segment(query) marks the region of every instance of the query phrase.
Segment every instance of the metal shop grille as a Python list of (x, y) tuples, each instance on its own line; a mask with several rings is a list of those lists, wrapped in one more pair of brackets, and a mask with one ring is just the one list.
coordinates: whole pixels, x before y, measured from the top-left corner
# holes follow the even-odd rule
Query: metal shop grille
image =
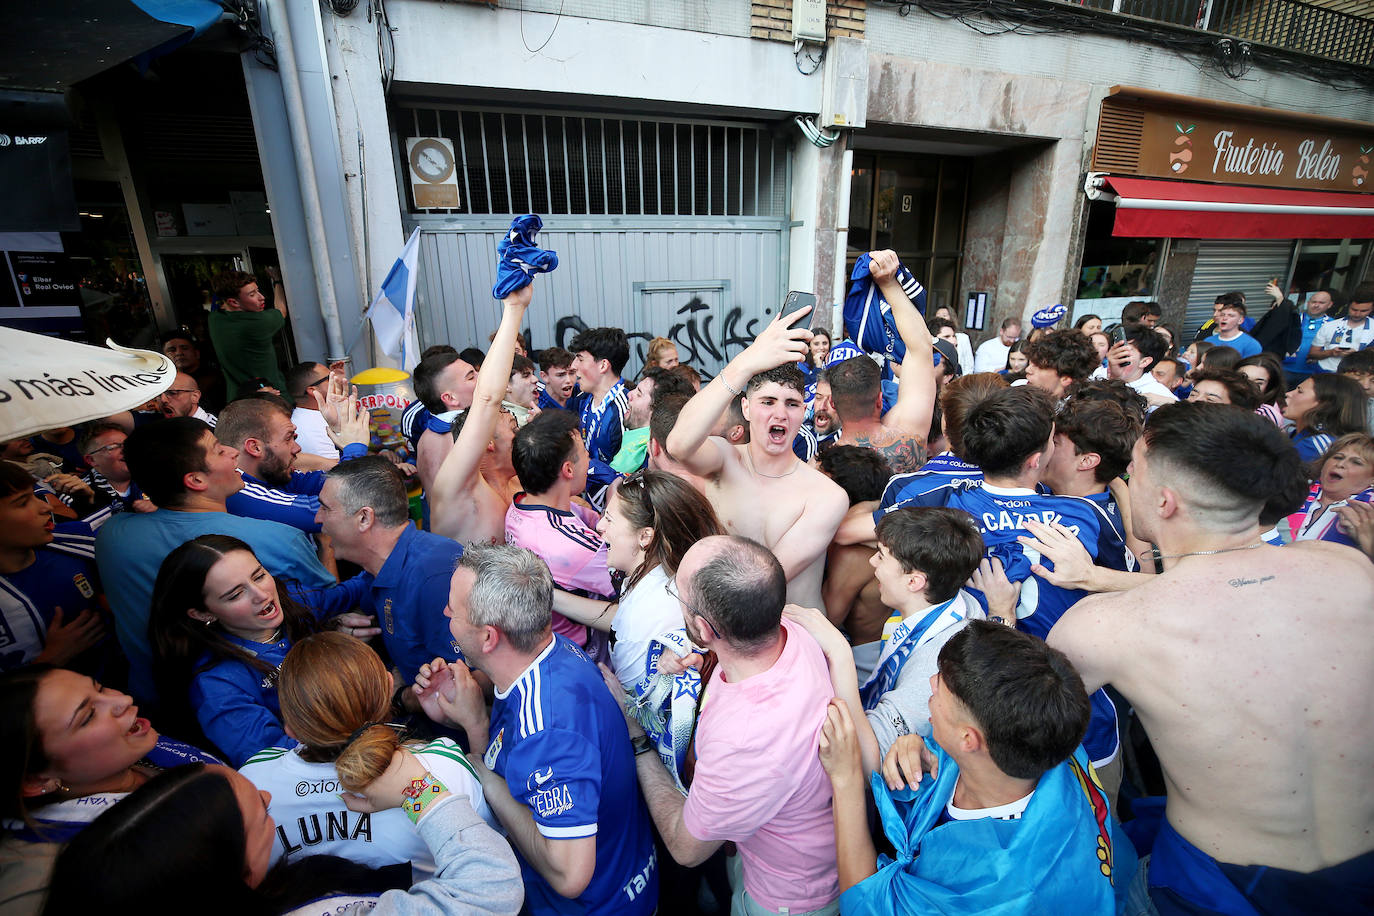
[(786, 141), (757, 124), (712, 123), (458, 109), (404, 109), (397, 118), (399, 147), (404, 150), (405, 137), (445, 137), (453, 142), (457, 163), (461, 208), (423, 212), (481, 215), (534, 213), (578, 215), (638, 215), (744, 217), (784, 217), (786, 209)]

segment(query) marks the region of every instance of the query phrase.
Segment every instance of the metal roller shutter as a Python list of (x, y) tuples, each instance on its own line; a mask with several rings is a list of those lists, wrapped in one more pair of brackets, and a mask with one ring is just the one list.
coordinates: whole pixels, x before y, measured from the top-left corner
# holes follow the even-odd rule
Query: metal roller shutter
[(1248, 240), (1244, 241), (1203, 241), (1199, 243), (1199, 250), (1186, 312), (1184, 340), (1190, 340), (1202, 324), (1211, 318), (1215, 298), (1222, 293), (1238, 290), (1244, 293), (1250, 318), (1256, 318), (1268, 308), (1271, 301), (1264, 291), (1269, 279), (1278, 278), (1282, 286), (1287, 284), (1293, 259), (1294, 243), (1288, 240), (1273, 241)]

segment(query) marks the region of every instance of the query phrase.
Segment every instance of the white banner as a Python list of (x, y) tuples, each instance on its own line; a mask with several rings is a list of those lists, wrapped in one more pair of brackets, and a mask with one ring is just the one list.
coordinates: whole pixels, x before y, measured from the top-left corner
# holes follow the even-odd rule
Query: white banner
[(0, 437), (0, 441), (28, 436), (41, 431), (92, 420), (137, 407), (171, 387), (176, 373), (173, 363), (160, 353), (124, 348), (107, 340), (108, 349), (0, 326)]

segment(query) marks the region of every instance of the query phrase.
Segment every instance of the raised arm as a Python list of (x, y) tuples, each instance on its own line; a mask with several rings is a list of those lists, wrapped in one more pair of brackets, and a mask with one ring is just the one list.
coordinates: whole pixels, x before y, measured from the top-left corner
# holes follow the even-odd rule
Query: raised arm
[(722, 468), (726, 453), (718, 443), (709, 442), (710, 431), (733, 398), (741, 396), (750, 379), (757, 374), (789, 362), (796, 363), (804, 359), (808, 351), (811, 332), (794, 324), (811, 313), (808, 307), (792, 313), (784, 324), (782, 315), (777, 316), (749, 346), (728, 363), (722, 371), (684, 406), (664, 446), (671, 457), (699, 476), (710, 476)]
[(503, 314), (489, 351), (478, 374), (472, 405), (459, 435), (437, 471), (429, 491), (430, 499), (436, 507), (459, 497), (470, 488), (477, 478), (480, 462), (493, 435), (501, 412), (501, 403), (508, 386), (514, 355), (515, 340), (532, 297), (533, 283), (511, 293), (503, 301)]
[(871, 273), (883, 296), (891, 308), (895, 324), (906, 349), (899, 380), (897, 401), (883, 418), (883, 425), (917, 435), (924, 441), (930, 428), (933, 411), (936, 385), (933, 362), (933, 342), (928, 329), (918, 310), (897, 281), (896, 275), (900, 262), (894, 251), (872, 252)]

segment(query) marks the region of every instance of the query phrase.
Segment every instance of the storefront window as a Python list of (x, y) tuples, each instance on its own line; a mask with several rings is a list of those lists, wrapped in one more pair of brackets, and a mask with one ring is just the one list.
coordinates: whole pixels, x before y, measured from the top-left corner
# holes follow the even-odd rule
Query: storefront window
[(1112, 205), (1094, 202), (1090, 204), (1088, 230), (1086, 235), (1073, 313), (1075, 319), (1082, 314), (1097, 314), (1105, 321), (1116, 320), (1125, 304), (1132, 301), (1153, 299), (1156, 293), (1163, 240), (1158, 239), (1114, 237), (1111, 233), (1114, 214)]
[(1337, 303), (1344, 301), (1359, 283), (1365, 272), (1364, 268), (1370, 254), (1370, 241), (1345, 239), (1301, 240), (1289, 292), (1300, 304), (1312, 292), (1324, 289), (1334, 290)]

